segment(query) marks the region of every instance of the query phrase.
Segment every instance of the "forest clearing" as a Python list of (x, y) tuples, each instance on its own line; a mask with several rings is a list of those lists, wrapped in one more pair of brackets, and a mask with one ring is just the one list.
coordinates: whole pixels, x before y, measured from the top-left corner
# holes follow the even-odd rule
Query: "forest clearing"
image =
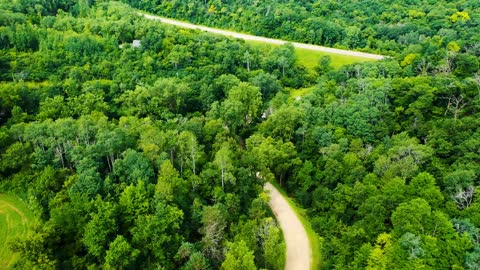
[(25, 236), (28, 230), (28, 225), (31, 221), (32, 214), (26, 207), (24, 203), (12, 195), (0, 194), (0, 269), (7, 269), (12, 266), (18, 256), (7, 247), (8, 243), (16, 237)]

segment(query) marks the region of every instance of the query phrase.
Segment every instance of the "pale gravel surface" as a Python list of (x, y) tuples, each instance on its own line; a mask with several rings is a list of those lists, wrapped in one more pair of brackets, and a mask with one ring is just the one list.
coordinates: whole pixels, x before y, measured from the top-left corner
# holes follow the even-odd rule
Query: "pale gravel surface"
[(275, 187), (269, 183), (265, 183), (264, 189), (270, 193), (270, 200), (269, 204), (277, 219), (283, 232), (286, 244), (286, 261), (285, 270), (309, 270), (311, 267), (311, 249), (308, 237), (302, 224), (293, 210), (285, 199)]
[(294, 42), (290, 42), (282, 40), (263, 37), (245, 34), (213, 28), (189, 23), (157, 16), (147, 14), (139, 12), (138, 14), (148, 19), (155, 20), (159, 21), (163, 23), (173, 25), (184, 28), (194, 29), (198, 29), (204, 31), (222, 35), (241, 39), (248, 40), (263, 42), (273, 44), (280, 44), (291, 43), (294, 47), (317, 51), (325, 52), (329, 53), (373, 59), (384, 59), (386, 56), (380, 55), (367, 53), (349, 50), (345, 50), (332, 48), (309, 44)]

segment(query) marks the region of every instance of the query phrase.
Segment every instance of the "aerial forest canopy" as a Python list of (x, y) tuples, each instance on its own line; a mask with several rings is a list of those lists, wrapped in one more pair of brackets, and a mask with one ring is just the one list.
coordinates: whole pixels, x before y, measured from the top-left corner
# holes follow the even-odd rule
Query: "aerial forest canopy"
[[(268, 205), (268, 195), (262, 190), (265, 181), (276, 182), (304, 208), (315, 232), (322, 237), (321, 269), (480, 269), (480, 34), (480, 2), (476, 1), (316, 1), (132, 1), (0, 0), (0, 192), (17, 196), (28, 207), (29, 231), (3, 244), (16, 258), (12, 264), (0, 254), (0, 268), (32, 269), (284, 269), (285, 245), (280, 229)], [(165, 25), (140, 17), (131, 6), (151, 13), (271, 37), (386, 54), (390, 58), (332, 68), (330, 56), (322, 57), (314, 70), (297, 63), (293, 45), (262, 47), (239, 40)]]

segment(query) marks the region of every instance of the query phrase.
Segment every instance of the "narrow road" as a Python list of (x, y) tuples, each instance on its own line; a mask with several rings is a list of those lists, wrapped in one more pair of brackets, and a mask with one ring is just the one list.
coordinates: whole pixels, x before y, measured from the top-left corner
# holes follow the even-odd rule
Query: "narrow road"
[(282, 229), (286, 244), (286, 261), (285, 270), (310, 270), (311, 266), (311, 249), (309, 240), (305, 230), (302, 224), (293, 210), (285, 199), (275, 187), (269, 183), (265, 183), (264, 189), (270, 193), (270, 206), (276, 217)]
[(294, 47), (306, 49), (316, 51), (325, 52), (335, 54), (351, 56), (360, 57), (380, 60), (385, 58), (385, 56), (381, 55), (367, 53), (349, 50), (338, 49), (303, 43), (294, 42), (251, 35), (245, 34), (229, 31), (198, 25), (193, 24), (171, 19), (166, 18), (158, 16), (151, 15), (139, 12), (138, 14), (148, 19), (160, 21), (162, 23), (173, 25), (184, 28), (194, 29), (198, 29), (204, 31), (231, 37), (247, 40), (257, 41), (267, 43), (281, 45), (287, 43), (291, 43)]

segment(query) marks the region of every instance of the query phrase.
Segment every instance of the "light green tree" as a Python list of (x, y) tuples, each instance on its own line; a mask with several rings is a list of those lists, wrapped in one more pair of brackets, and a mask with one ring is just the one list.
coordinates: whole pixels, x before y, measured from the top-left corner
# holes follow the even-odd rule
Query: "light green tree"
[(219, 149), (215, 155), (215, 158), (213, 162), (215, 166), (216, 166), (220, 169), (221, 173), (221, 179), (222, 189), (224, 189), (224, 186), (225, 182), (233, 183), (235, 182), (235, 178), (231, 172), (233, 169), (232, 160), (231, 155), (232, 157), (232, 153), (229, 147), (228, 143), (224, 143), (220, 149)]
[(140, 250), (134, 249), (122, 235), (118, 235), (114, 241), (110, 243), (108, 252), (106, 252), (104, 268), (109, 270), (112, 269), (129, 269), (129, 267), (133, 266), (136, 260), (140, 253)]
[(222, 270), (253, 270), (257, 269), (254, 262), (254, 258), (253, 251), (249, 250), (246, 244), (242, 239), (238, 242), (228, 243), (227, 245), (228, 249), (225, 255), (225, 259), (221, 266)]

